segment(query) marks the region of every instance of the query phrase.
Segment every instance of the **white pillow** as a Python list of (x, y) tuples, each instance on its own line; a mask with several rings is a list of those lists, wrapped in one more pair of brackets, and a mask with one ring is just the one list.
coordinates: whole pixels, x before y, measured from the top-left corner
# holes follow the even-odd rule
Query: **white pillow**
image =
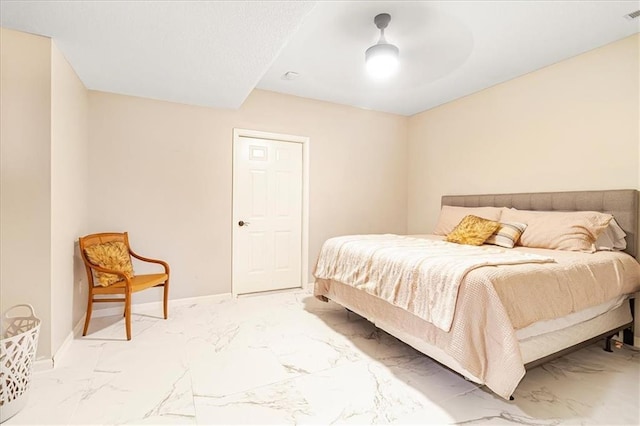
[(569, 212), (559, 211), (531, 211), (503, 208), (501, 222), (520, 222), (528, 225), (520, 238), (520, 245), (527, 247), (579, 251), (592, 253), (596, 251), (594, 243), (606, 228), (612, 219), (612, 215), (593, 211), (573, 211)]
[(466, 207), (448, 206), (444, 205), (441, 209), (440, 215), (436, 226), (432, 234), (446, 236), (452, 232), (462, 220), (465, 216), (472, 215), (485, 219), (498, 222), (502, 212), (502, 208), (492, 207)]
[(625, 250), (627, 246), (626, 239), (625, 240), (626, 234), (622, 229), (614, 218), (609, 223), (608, 227), (599, 235), (595, 243), (595, 250)]

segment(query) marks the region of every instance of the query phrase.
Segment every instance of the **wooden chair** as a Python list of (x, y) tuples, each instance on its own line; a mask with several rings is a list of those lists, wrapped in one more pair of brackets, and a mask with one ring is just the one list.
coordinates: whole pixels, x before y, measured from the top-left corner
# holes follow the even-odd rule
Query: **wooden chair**
[[(124, 312), (127, 340), (131, 340), (131, 294), (153, 287), (164, 287), (164, 319), (168, 318), (168, 298), (170, 269), (168, 264), (164, 261), (147, 258), (139, 255), (132, 251), (129, 244), (128, 233), (101, 233), (88, 235), (79, 238), (79, 246), (81, 255), (84, 262), (87, 274), (89, 289), (87, 310), (83, 336), (86, 336), (91, 318), (93, 302), (125, 302)], [(101, 244), (112, 241), (119, 241), (125, 244), (131, 256), (144, 262), (156, 263), (164, 266), (164, 273), (141, 275), (136, 275), (130, 278), (120, 271), (105, 269), (90, 262), (85, 251), (86, 248), (97, 244)], [(120, 276), (124, 279), (106, 287), (94, 284), (94, 271), (106, 272)], [(115, 295), (122, 294), (124, 298), (95, 298), (96, 295)]]

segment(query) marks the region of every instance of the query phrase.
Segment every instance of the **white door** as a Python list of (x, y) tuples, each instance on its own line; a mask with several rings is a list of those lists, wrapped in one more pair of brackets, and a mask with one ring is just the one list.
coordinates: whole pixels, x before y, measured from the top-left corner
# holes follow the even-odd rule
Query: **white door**
[(303, 193), (302, 178), (303, 150), (302, 143), (290, 142), (241, 136), (234, 138), (233, 238), (233, 294), (241, 294), (298, 287), (302, 286), (302, 197)]

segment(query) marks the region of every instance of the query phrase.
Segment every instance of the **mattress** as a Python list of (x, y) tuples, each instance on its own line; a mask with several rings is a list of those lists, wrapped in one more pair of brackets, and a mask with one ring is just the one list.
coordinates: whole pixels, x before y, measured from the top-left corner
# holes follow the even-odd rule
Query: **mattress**
[(565, 316), (553, 319), (539, 321), (516, 331), (516, 337), (521, 342), (532, 337), (542, 335), (567, 328), (594, 318), (611, 311), (619, 307), (628, 299), (628, 295), (622, 295), (605, 302), (570, 314)]
[(629, 323), (633, 320), (628, 299), (626, 299), (617, 306), (613, 303), (614, 308), (583, 321), (539, 335), (519, 340), (520, 349), (522, 354), (523, 362), (526, 364), (555, 353), (607, 332), (611, 330), (619, 328)]
[[(455, 310), (456, 297), (463, 292), (465, 286), (476, 292), (495, 292), (500, 304), (496, 309), (504, 309), (512, 327), (518, 330), (540, 321), (562, 317), (640, 290), (640, 264), (626, 253), (610, 252), (587, 253), (518, 247), (511, 250), (486, 246), (473, 248), (444, 242), (442, 236), (428, 235), (395, 236), (391, 235), (364, 235), (333, 238), (324, 243), (314, 274), (316, 278), (329, 279), (352, 285), (413, 313), (448, 332)], [(523, 256), (520, 260), (511, 259), (494, 267), (482, 267), (482, 262), (490, 262), (492, 257), (509, 256)], [(429, 262), (441, 255), (444, 251), (443, 260), (451, 262), (446, 269), (436, 263), (438, 274), (434, 273)], [(467, 262), (479, 260), (480, 267), (467, 268)], [(539, 259), (555, 259), (555, 263), (538, 264)], [(486, 295), (488, 301), (494, 301), (492, 295)], [(466, 253), (474, 248), (480, 253)], [(448, 279), (438, 279), (440, 273)], [(464, 276), (464, 285), (458, 280)]]

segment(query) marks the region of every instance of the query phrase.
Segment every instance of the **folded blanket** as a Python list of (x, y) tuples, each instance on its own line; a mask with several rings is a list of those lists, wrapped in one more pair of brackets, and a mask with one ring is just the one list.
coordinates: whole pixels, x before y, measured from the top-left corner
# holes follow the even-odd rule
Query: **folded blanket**
[(554, 262), (554, 258), (533, 254), (519, 252), (494, 246), (471, 246), (405, 236), (387, 234), (383, 235), (355, 235), (331, 238), (324, 243), (314, 273), (315, 278), (335, 280), (363, 290), (411, 313), (431, 323), (446, 332), (450, 330), (454, 315), (459, 286), (467, 273), (472, 270), (484, 266)]

